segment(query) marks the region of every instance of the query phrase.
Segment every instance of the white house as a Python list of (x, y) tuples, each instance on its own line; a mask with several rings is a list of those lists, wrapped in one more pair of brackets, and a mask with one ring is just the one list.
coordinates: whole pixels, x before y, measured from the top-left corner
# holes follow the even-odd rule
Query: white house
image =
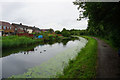
[(30, 35), (33, 31), (33, 28), (32, 27), (28, 27), (27, 30), (27, 31)]

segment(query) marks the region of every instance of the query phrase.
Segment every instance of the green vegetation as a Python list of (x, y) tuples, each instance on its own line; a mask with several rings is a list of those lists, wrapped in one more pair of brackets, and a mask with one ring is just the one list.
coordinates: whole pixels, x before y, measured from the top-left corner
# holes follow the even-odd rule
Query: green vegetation
[(75, 58), (77, 59), (71, 60), (70, 60), (68, 65), (65, 69), (64, 67), (63, 75), (60, 75), (59, 78), (86, 78), (88, 80), (91, 78), (95, 78), (96, 72), (96, 65), (97, 53), (96, 55), (97, 51), (97, 41), (95, 39), (85, 36), (83, 37), (89, 40), (88, 41), (88, 42), (86, 46), (84, 47), (86, 48), (84, 48), (79, 52), (77, 57)]
[(58, 30), (56, 30), (55, 32), (56, 34), (60, 34), (62, 33)]
[[(111, 2), (90, 2), (92, 3), (86, 2), (79, 2), (79, 0), (75, 0), (77, 1), (73, 2), (74, 4), (79, 6), (78, 9), (79, 10), (81, 10), (80, 13), (81, 12), (78, 20), (81, 20), (83, 18), (89, 18), (88, 23), (88, 27), (86, 31), (85, 31), (87, 35), (97, 36), (101, 37), (106, 40), (110, 42), (110, 44), (111, 44), (115, 47), (119, 49), (120, 47), (120, 23), (119, 21), (120, 17), (119, 13), (120, 15), (120, 6), (119, 2), (109, 3)], [(84, 11), (83, 11), (80, 8), (84, 9)], [(80, 15), (84, 14), (83, 15), (83, 16)]]
[(43, 35), (44, 42), (45, 40), (46, 42), (49, 41), (53, 41), (62, 40), (63, 38), (63, 36), (59, 36), (56, 34), (52, 34), (49, 32), (40, 32), (42, 33), (38, 33), (36, 36), (38, 37), (39, 35)]
[[(18, 47), (13, 48), (15, 47), (11, 48), (7, 48), (7, 50), (3, 50), (2, 52), (2, 56), (0, 57), (4, 57), (14, 53), (23, 52), (21, 51), (26, 51), (26, 52), (33, 49), (33, 51), (35, 47), (41, 44), (36, 43), (34, 44), (26, 46)], [(45, 43), (40, 43), (43, 44)]]
[(38, 42), (42, 42), (42, 40), (38, 39), (40, 40), (29, 38), (30, 37), (20, 36), (22, 37), (18, 36), (5, 36), (7, 37), (2, 37), (2, 48), (4, 49), (5, 48), (9, 48), (13, 47), (24, 46), (22, 45), (26, 46), (30, 44), (33, 44)]
[(61, 34), (65, 37), (70, 37), (71, 36), (69, 30), (66, 30), (64, 27), (63, 30), (62, 29)]

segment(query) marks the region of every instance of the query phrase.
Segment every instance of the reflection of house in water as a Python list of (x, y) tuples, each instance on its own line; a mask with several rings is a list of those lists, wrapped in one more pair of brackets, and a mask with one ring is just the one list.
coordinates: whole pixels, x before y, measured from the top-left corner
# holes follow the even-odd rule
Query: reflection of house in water
[(26, 51), (34, 51), (34, 48), (30, 49)]
[(39, 47), (42, 47), (44, 45), (39, 45)]
[(29, 52), (34, 52), (34, 48), (30, 49), (26, 50), (28, 51), (24, 51), (24, 54), (29, 54)]

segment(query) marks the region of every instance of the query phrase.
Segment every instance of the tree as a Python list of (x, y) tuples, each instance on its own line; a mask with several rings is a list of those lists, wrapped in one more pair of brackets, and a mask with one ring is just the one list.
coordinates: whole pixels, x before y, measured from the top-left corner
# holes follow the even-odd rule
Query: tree
[(50, 28), (49, 31), (50, 33), (54, 32), (54, 30)]
[[(114, 46), (119, 47), (120, 47), (120, 36), (119, 38), (120, 32), (120, 14), (119, 16), (120, 12), (120, 2), (112, 3), (106, 2), (108, 3), (104, 2), (80, 2), (77, 0), (74, 3), (73, 1), (74, 5), (78, 5), (79, 6), (78, 9), (79, 11), (81, 7), (84, 11), (83, 12), (83, 18), (89, 17), (87, 18), (89, 18), (87, 32), (91, 35), (101, 36), (102, 37), (109, 40), (113, 43)], [(79, 18), (81, 19), (81, 15)]]
[(60, 34), (62, 33), (58, 30), (56, 30), (55, 32), (56, 34)]
[(64, 37), (70, 37), (70, 32), (68, 31), (63, 31), (62, 34)]
[(62, 29), (61, 34), (65, 37), (69, 37), (70, 35), (70, 33), (68, 29), (67, 31), (64, 27), (63, 30)]

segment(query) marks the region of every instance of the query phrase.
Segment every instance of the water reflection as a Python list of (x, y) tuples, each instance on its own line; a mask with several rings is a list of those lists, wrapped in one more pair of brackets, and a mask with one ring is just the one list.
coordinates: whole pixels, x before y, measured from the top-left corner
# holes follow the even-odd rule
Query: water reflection
[[(50, 41), (46, 42), (46, 41), (42, 43), (37, 43), (32, 45), (24, 46), (24, 45), (21, 47), (11, 48), (7, 48), (7, 50), (5, 49), (6, 50), (2, 50), (2, 57), (8, 56), (8, 55), (19, 52), (26, 51), (25, 54), (29, 54), (29, 51), (33, 51), (33, 52), (37, 50), (34, 50), (34, 47), (39, 46), (40, 46), (40, 47), (48, 44), (51, 45), (52, 48), (52, 45), (56, 43), (56, 41)], [(61, 44), (62, 43), (64, 47), (65, 47), (68, 42), (72, 40), (72, 41), (76, 40), (80, 40), (79, 39), (78, 37), (73, 37), (65, 39), (61, 40), (58, 40), (57, 43)], [(42, 52), (41, 51), (41, 53), (42, 53)]]

